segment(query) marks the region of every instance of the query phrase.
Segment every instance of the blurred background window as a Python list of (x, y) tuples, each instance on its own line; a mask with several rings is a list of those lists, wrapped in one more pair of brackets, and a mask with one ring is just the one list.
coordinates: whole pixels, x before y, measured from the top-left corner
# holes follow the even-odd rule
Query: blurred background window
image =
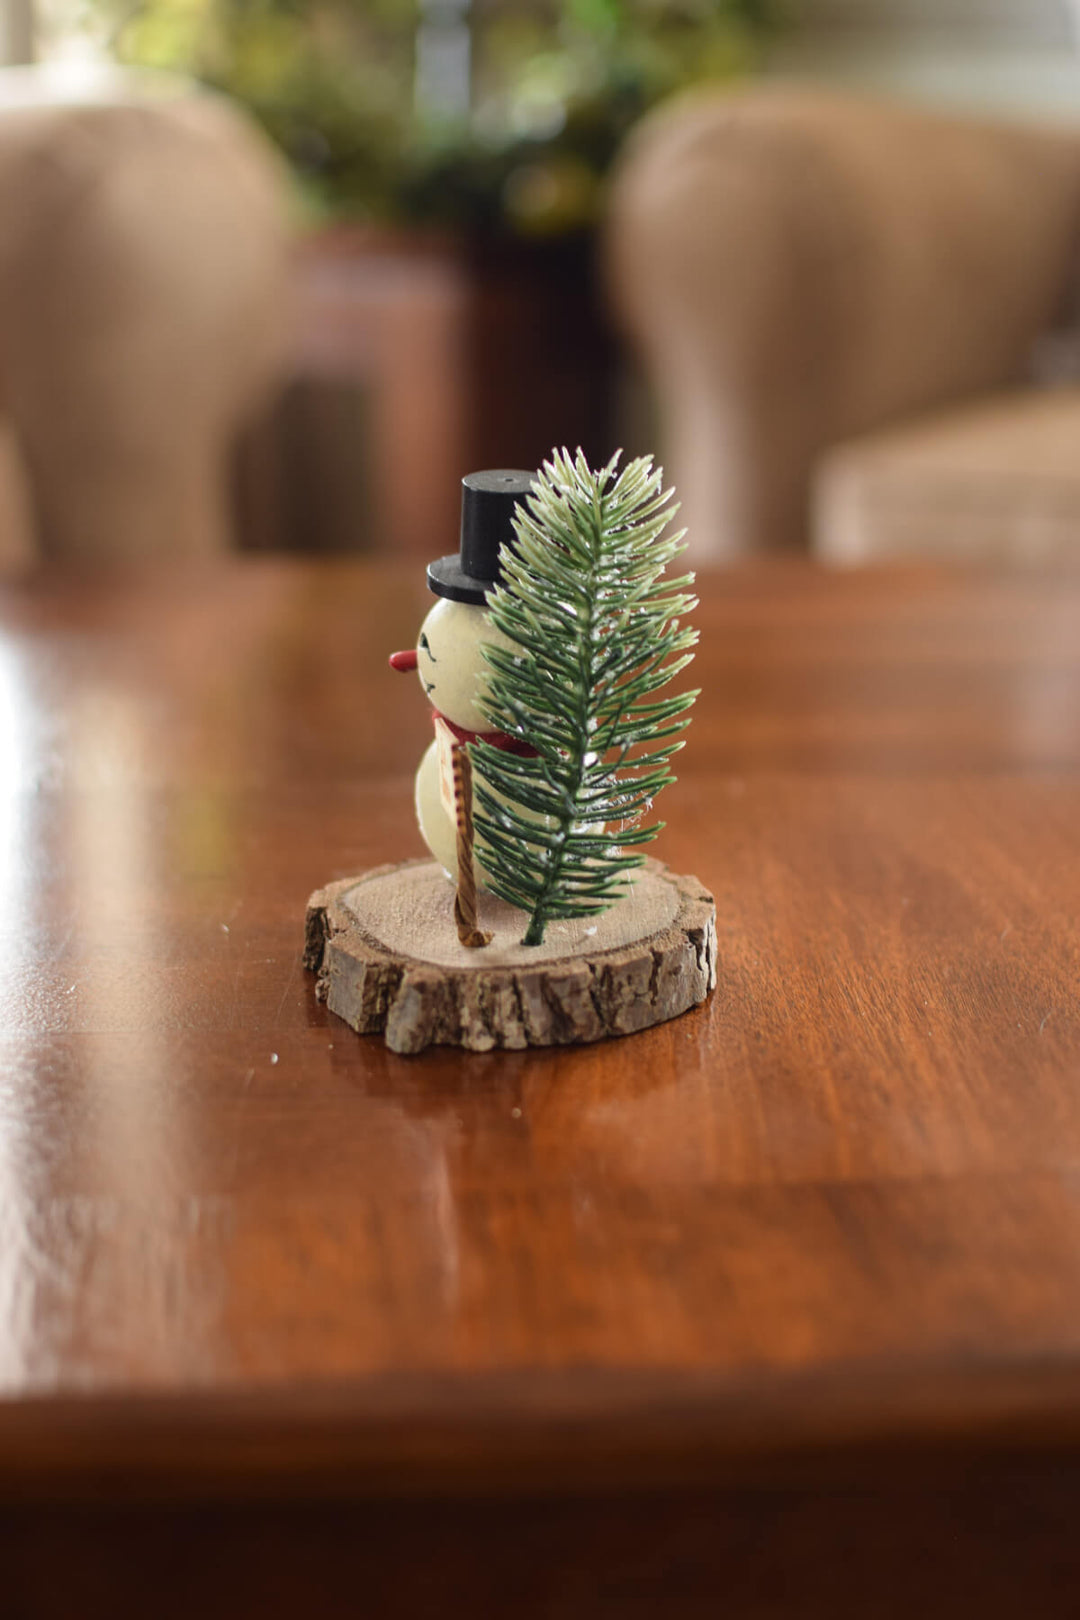
[(762, 74), (804, 77), (980, 109), (1072, 115), (1080, 101), (1080, 0), (105, 0), (0, 0), (4, 61), (117, 62), (186, 75), (232, 95), (252, 113), (289, 158), (312, 214), (545, 237), (588, 227), (596, 217), (606, 172), (627, 131), (645, 110), (682, 86)]
[(775, 20), (775, 0), (482, 0), (187, 0), (3, 0), (10, 11), (24, 11), (20, 51), (25, 58), (31, 37), (40, 60), (104, 60), (183, 73), (236, 97), (254, 114), (292, 161), (310, 207), (334, 214), (407, 223), (426, 222), (536, 235), (578, 229), (595, 217), (600, 180), (628, 127), (646, 108), (683, 83), (730, 78), (754, 67)]
[(787, 10), (791, 26), (773, 54), (772, 69), (863, 88), (905, 94), (958, 107), (1026, 114), (1075, 114), (1080, 97), (1080, 3), (1076, 0), (798, 0)]
[(70, 73), (104, 61), (191, 79), (243, 105), (287, 158), (304, 233), (297, 273), (299, 324), (286, 387), (269, 417), (246, 443), (237, 483), (246, 544), (334, 550), (384, 546), (425, 555), (454, 528), (459, 476), (475, 465), (534, 465), (557, 442), (580, 443), (595, 461), (650, 431), (622, 422), (632, 401), (593, 272), (594, 235), (611, 166), (628, 131), (651, 106), (696, 81), (729, 84), (760, 69), (777, 20), (770, 0), (307, 0), (36, 0), (37, 55)]
[[(294, 316), (266, 320), (289, 335), (281, 385), (235, 461), (236, 527), (245, 545), (325, 550), (390, 549), (427, 557), (453, 539), (459, 475), (481, 465), (533, 466), (557, 443), (581, 444), (591, 460), (658, 447), (684, 485), (701, 555), (815, 544), (835, 556), (831, 533), (866, 531), (869, 464), (849, 439), (880, 429), (923, 431), (923, 413), (952, 403), (981, 410), (1000, 391), (1080, 379), (1080, 248), (1073, 225), (1080, 197), (1080, 0), (0, 0), (0, 47), (8, 64), (38, 60), (41, 73), (6, 73), (0, 109), (28, 95), (111, 102), (161, 87), (207, 112), (228, 98), (248, 132), (256, 124), (286, 161), (265, 164), (264, 183), (291, 199), (300, 239), (290, 269)], [(980, 462), (962, 488), (1003, 511), (984, 474), (1015, 447), (1013, 483), (1048, 501), (1067, 470), (1080, 396), (1060, 391), (1051, 435), (1043, 403), (1008, 397), (1020, 416), (961, 424), (881, 449), (872, 491), (896, 489), (919, 460), (911, 546), (933, 530), (923, 511), (943, 509), (941, 455)], [(993, 129), (1050, 121), (1053, 146), (987, 133), (967, 137), (889, 121), (886, 99), (991, 116)], [(883, 101), (863, 130), (857, 98), (815, 112), (791, 80)], [(874, 310), (895, 350), (871, 366), (872, 345), (856, 324)], [(980, 289), (984, 300), (961, 364), (944, 365)], [(686, 87), (707, 88), (704, 112), (664, 108)], [(1072, 504), (1062, 519), (1022, 518), (1030, 532), (1071, 534)], [(162, 225), (154, 188), (146, 219), (129, 221), (133, 241)], [(986, 529), (979, 506), (966, 529), (976, 550)], [(907, 154), (925, 141), (926, 171), (911, 172)], [(636, 249), (613, 274), (621, 230)], [(769, 93), (725, 94), (751, 81), (769, 81)], [(628, 147), (625, 139), (654, 107), (660, 113)], [(921, 291), (912, 276), (920, 263), (935, 270)], [(669, 365), (676, 332), (687, 373)], [(189, 236), (192, 268), (206, 256)], [(912, 356), (931, 356), (917, 380)]]

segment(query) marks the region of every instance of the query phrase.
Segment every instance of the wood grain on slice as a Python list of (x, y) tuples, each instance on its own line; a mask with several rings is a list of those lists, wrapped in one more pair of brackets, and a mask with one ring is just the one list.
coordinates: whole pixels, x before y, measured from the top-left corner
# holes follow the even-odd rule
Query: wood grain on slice
[(431, 1045), (458, 1045), (474, 1051), (589, 1042), (646, 1029), (703, 1002), (716, 981), (715, 906), (696, 878), (669, 873), (659, 862), (647, 861), (626, 897), (599, 917), (551, 923), (542, 947), (523, 947), (524, 914), (487, 893), (480, 897), (479, 922), (494, 938), (482, 952), (460, 946), (453, 923), (453, 888), (436, 862), (424, 859), (386, 867), (330, 884), (314, 893), (308, 903), (304, 965), (318, 974), (318, 996), (359, 1033), (385, 1032), (387, 1046), (399, 1053), (417, 1053)]

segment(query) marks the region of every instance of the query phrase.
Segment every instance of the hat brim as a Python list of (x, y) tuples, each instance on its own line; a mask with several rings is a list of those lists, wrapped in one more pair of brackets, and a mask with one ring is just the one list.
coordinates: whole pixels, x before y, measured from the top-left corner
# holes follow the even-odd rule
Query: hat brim
[(452, 554), (438, 559), (428, 565), (427, 578), (429, 588), (435, 594), (448, 599), (481, 606), (485, 605), (488, 595), (494, 588), (497, 580), (482, 580), (466, 573), (461, 568), (459, 554)]

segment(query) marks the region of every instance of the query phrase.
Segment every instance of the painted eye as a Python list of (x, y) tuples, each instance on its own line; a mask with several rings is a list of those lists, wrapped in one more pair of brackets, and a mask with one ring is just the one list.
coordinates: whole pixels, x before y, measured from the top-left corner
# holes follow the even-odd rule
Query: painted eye
[(426, 633), (422, 632), (419, 638), (418, 647), (428, 655), (432, 662), (436, 662), (435, 657), (431, 650), (429, 642)]

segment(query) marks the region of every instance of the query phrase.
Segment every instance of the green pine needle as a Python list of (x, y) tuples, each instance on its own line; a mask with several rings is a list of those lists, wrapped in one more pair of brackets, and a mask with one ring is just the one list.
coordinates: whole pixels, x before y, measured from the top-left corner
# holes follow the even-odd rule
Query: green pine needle
[(549, 920), (598, 915), (626, 893), (630, 872), (645, 861), (636, 849), (654, 838), (664, 823), (644, 824), (657, 794), (675, 780), (667, 765), (679, 747), (696, 691), (658, 699), (653, 696), (689, 664), (698, 633), (679, 623), (698, 603), (687, 591), (694, 575), (667, 581), (661, 576), (683, 549), (683, 532), (663, 536), (676, 510), (650, 457), (632, 461), (617, 475), (618, 454), (599, 472), (564, 449), (552, 454), (514, 520), (516, 543), (502, 552), (503, 581), (487, 599), (491, 621), (515, 646), (484, 645), (490, 692), (482, 707), (492, 726), (535, 748), (537, 758), (520, 757), (478, 741), (470, 746), (474, 767), (476, 849), (491, 890), (530, 916), (523, 944), (540, 945)]

